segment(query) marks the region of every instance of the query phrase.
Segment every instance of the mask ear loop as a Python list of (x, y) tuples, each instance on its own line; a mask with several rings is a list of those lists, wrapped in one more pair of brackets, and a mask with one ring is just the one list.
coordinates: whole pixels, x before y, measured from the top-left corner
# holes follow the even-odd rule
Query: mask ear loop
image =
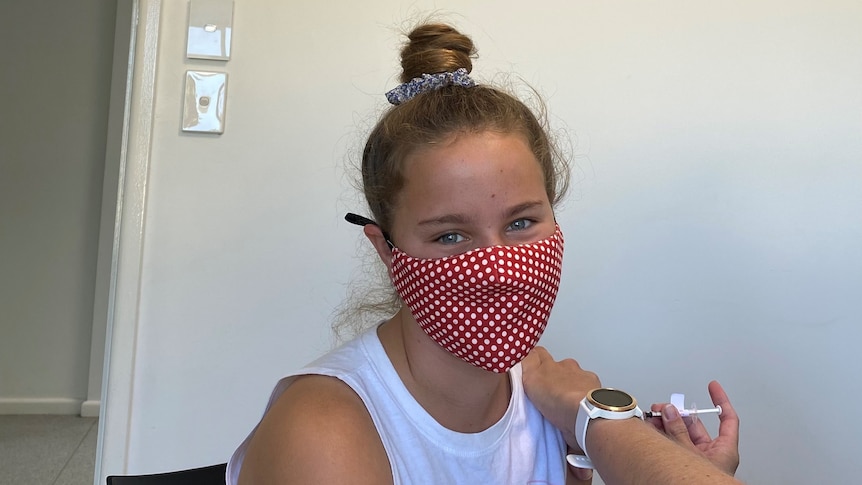
[[(347, 213), (345, 216), (345, 220), (350, 223), (361, 226), (374, 225), (380, 227), (376, 222), (370, 219), (360, 215), (352, 213)], [(389, 234), (381, 229), (381, 231), (390, 250), (394, 249), (394, 245), (391, 241)]]

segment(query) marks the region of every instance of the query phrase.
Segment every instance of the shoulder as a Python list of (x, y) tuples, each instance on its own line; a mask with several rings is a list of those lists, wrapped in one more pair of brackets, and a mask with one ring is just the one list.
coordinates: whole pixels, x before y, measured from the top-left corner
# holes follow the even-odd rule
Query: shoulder
[(392, 477), (388, 459), (372, 419), (360, 397), (345, 383), (333, 377), (312, 375), (298, 377), (274, 403), (260, 424), (249, 445), (240, 474), (239, 484), (296, 483), (391, 483)]

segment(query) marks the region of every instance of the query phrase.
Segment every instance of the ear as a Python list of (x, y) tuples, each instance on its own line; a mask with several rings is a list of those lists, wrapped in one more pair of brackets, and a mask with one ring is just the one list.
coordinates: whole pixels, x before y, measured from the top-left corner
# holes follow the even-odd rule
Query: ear
[(391, 269), (392, 250), (385, 238), (380, 227), (374, 224), (368, 224), (364, 226), (364, 232), (366, 236), (375, 248), (380, 258), (387, 267), (387, 269)]

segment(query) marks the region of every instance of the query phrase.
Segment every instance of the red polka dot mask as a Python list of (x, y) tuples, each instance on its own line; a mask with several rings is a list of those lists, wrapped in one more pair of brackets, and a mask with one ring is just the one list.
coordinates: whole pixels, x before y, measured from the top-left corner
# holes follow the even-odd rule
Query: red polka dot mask
[(452, 354), (480, 368), (503, 374), (519, 362), (535, 347), (545, 328), (559, 288), (564, 240), (558, 224), (555, 233), (549, 238), (529, 244), (480, 248), (456, 255), (437, 259), (417, 259), (394, 247), (390, 276), (398, 293), (426, 334)]

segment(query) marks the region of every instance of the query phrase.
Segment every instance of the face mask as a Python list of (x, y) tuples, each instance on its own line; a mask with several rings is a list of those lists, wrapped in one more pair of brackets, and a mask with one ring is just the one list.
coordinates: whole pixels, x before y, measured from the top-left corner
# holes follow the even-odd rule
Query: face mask
[(506, 372), (525, 357), (536, 345), (545, 328), (558, 291), (562, 265), (563, 237), (558, 225), (553, 236), (539, 242), (514, 246), (497, 246), (475, 249), (462, 254), (436, 259), (417, 259), (394, 247), (390, 276), (397, 291), (422, 329), (435, 341), (452, 354), (475, 366), (498, 373)]

